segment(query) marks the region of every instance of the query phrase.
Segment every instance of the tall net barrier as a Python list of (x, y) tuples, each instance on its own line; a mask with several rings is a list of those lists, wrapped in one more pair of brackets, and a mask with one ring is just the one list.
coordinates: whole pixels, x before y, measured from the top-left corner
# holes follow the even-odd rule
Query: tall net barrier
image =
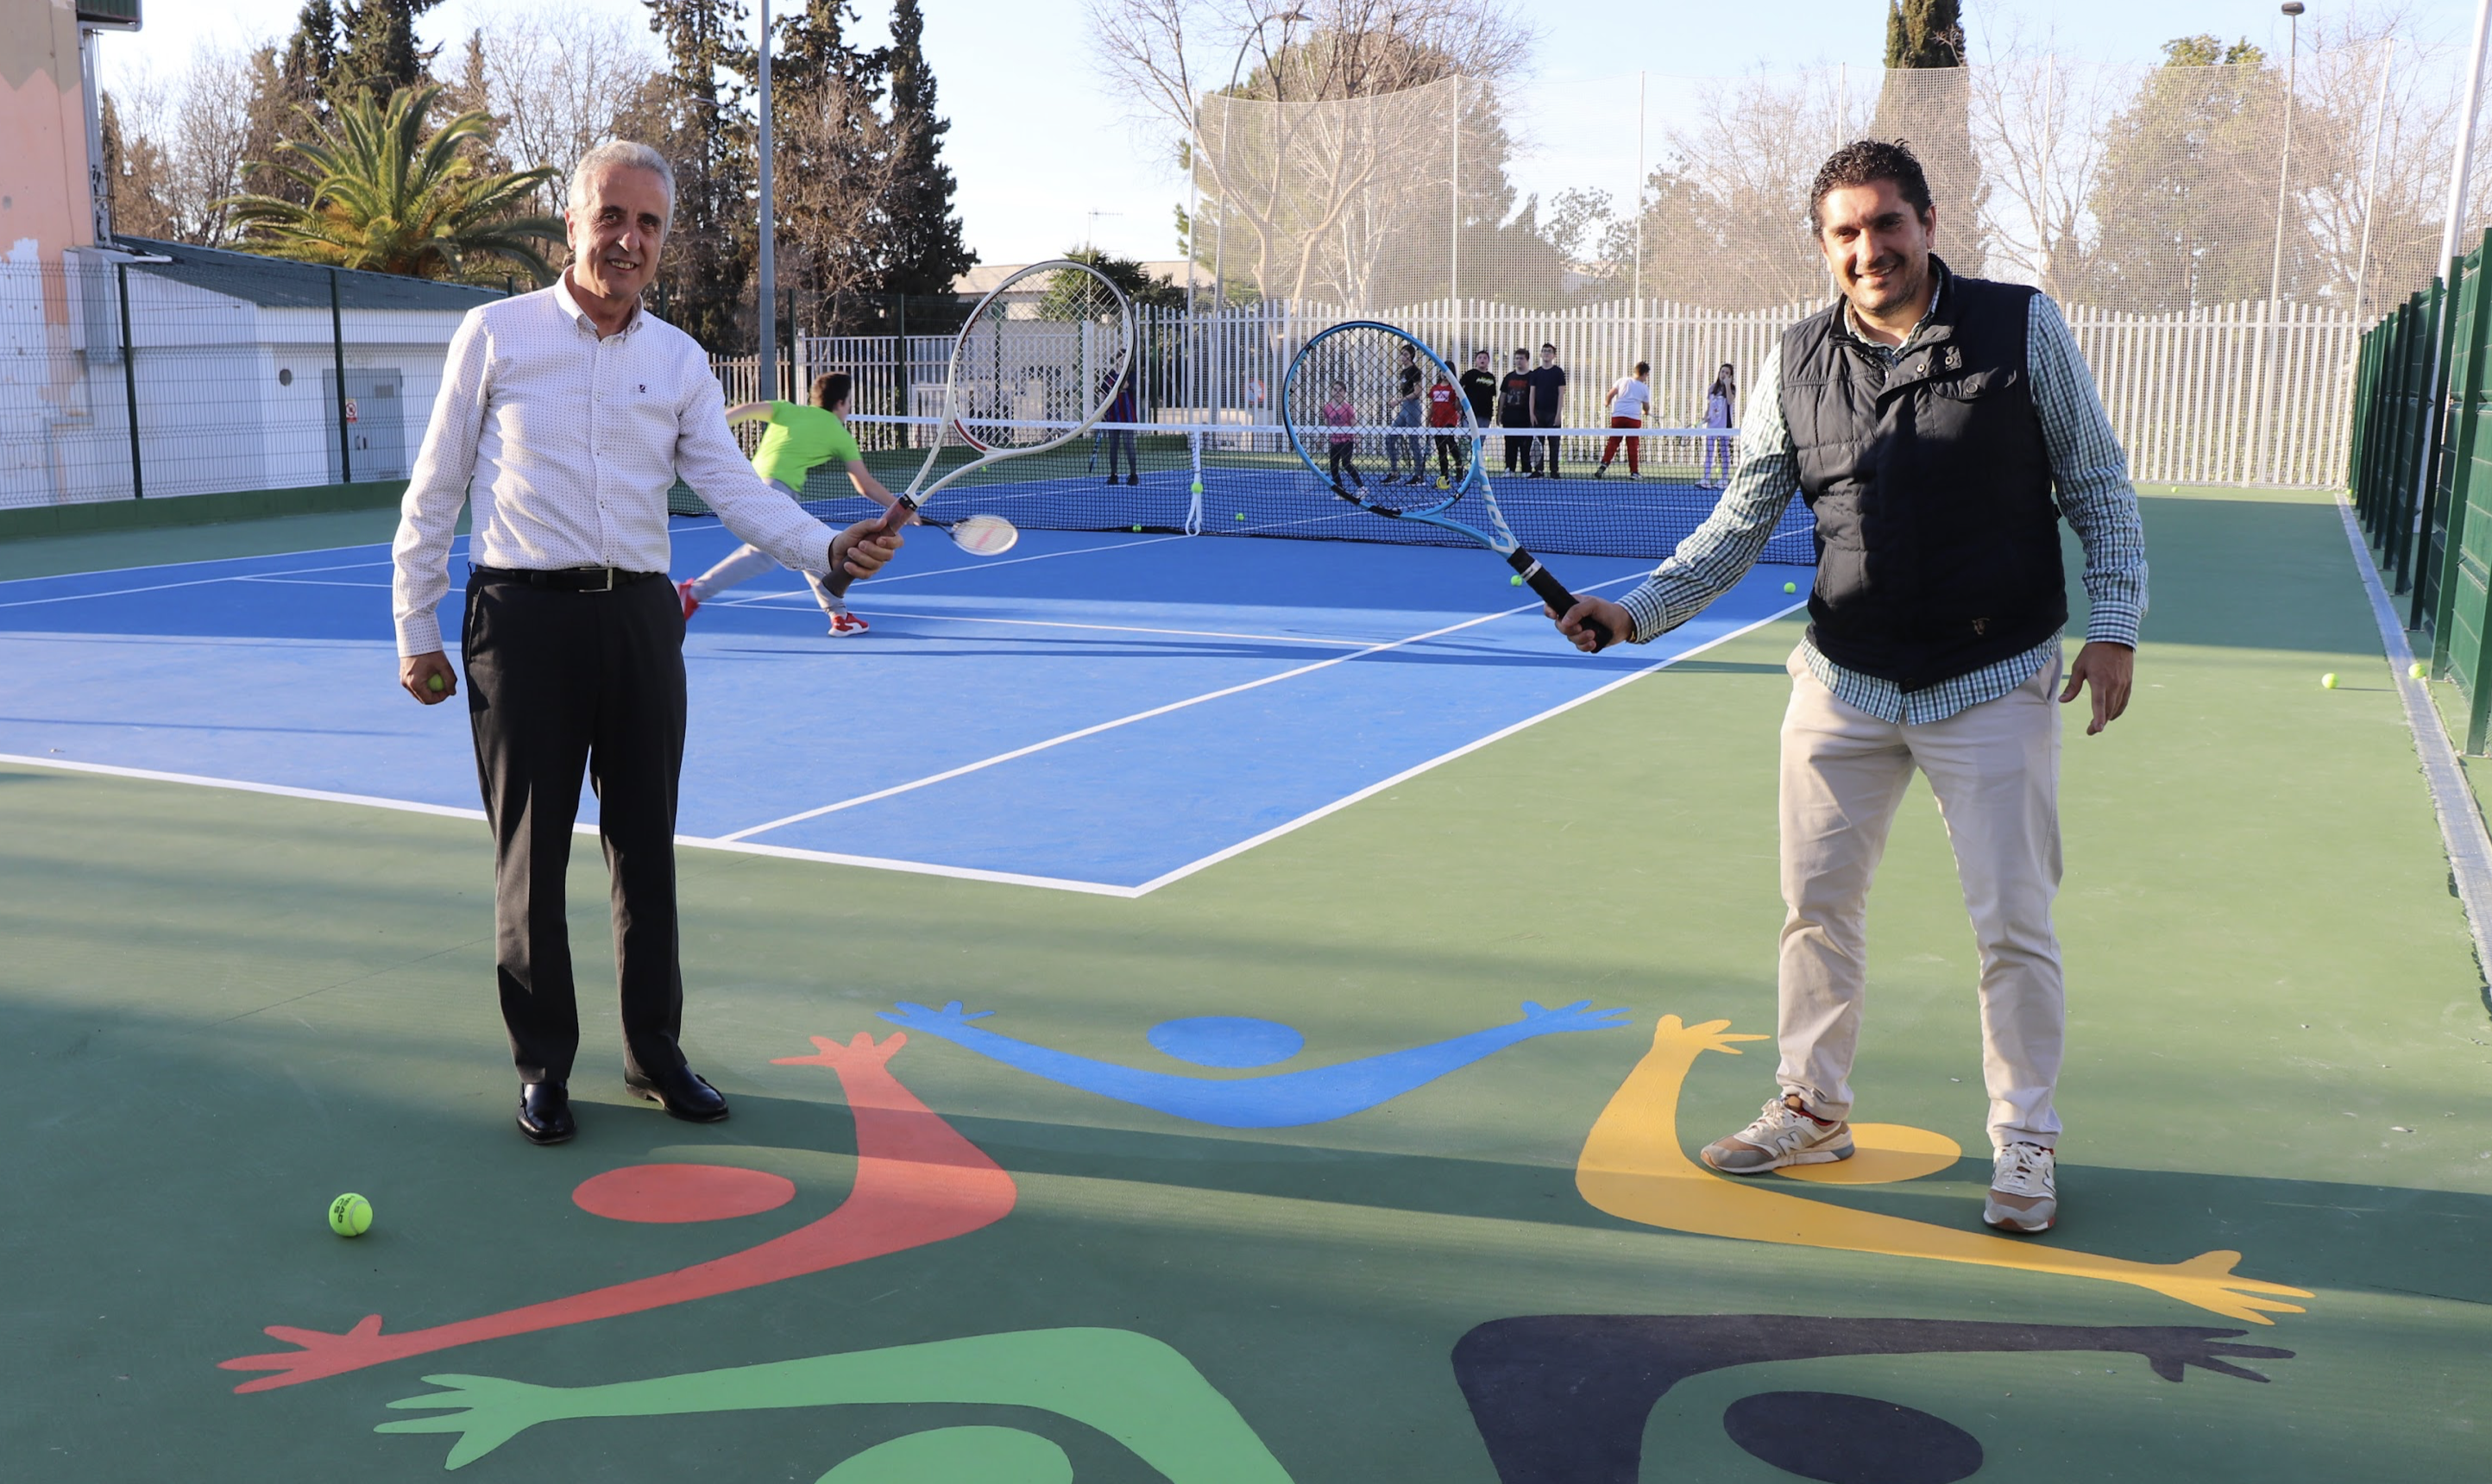
[[(1487, 348), (1502, 372), (1515, 349), (1554, 342), (1568, 372), (1564, 421), (1597, 425), (1608, 388), (1638, 360), (1652, 364), (1657, 417), (1690, 422), (1722, 362), (1745, 371), (1787, 326), (1832, 294), (1806, 223), (1809, 184), (1826, 155), (1849, 138), (1909, 141), (1931, 176), (1939, 252), (1957, 271), (2038, 285), (2058, 299), (2085, 349), (2141, 481), (2329, 484), (2344, 477), (2358, 333), (2434, 277), (2461, 111), (2450, 59), (2383, 41), (2202, 66), (2183, 48), (2173, 65), (2112, 67), (2037, 54), (1965, 68), (1884, 72), (1837, 68), (1699, 81), (1646, 74), (1574, 82), (1550, 95), (1460, 77), (1377, 98), (1299, 102), (1217, 95), (1204, 99), (1194, 158), (1194, 257), (1221, 282), (1189, 316), (1160, 315), (1156, 341), (1183, 347), (1155, 366), (1148, 403), (1198, 421), (1257, 421), (1297, 340), (1344, 316), (1383, 316), (1425, 336), (1450, 358)], [(2492, 216), (2490, 150), (2468, 185), (2470, 222)]]

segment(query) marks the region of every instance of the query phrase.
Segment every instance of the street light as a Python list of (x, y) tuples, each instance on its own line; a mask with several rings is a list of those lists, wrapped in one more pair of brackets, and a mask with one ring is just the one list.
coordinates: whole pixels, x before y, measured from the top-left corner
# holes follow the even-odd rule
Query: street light
[(2270, 419), (2266, 403), (2270, 354), (2266, 342), (2277, 312), (2280, 290), (2282, 238), (2289, 196), (2290, 156), (2297, 106), (2298, 70), (2298, 25), (2305, 8), (2300, 0), (2285, 0), (2279, 10), (2289, 19), (2288, 80), (2275, 223), (2271, 252), (2270, 289), (2264, 322), (2261, 326), (2257, 371), (2262, 387), (2257, 401), (2257, 415), (2260, 428), (2260, 471), (2263, 479), (2273, 478), (2273, 451), (2265, 433)]
[[(1224, 92), (1233, 94), (1241, 75), (1244, 52), (1261, 34), (1264, 26), (1276, 20), (1284, 25), (1283, 48), (1287, 47), (1289, 27), (1299, 22), (1312, 22), (1313, 16), (1293, 8), (1261, 16), (1242, 40), (1232, 63), (1231, 76)], [(1222, 195), (1221, 216), (1215, 234), (1214, 293), (1212, 309), (1216, 324), (1225, 301), (1225, 227), (1229, 207), (1226, 180), (1219, 182)], [(1194, 320), (1195, 239), (1199, 234), (1199, 222), (1189, 219), (1188, 303), (1189, 328)], [(1200, 118), (1201, 110), (1199, 101), (1195, 109), (1194, 166), (1198, 182), (1202, 163)], [(1275, 74), (1275, 103), (1279, 101), (1280, 90), (1279, 75)], [(1206, 412), (1210, 388), (1202, 387)]]

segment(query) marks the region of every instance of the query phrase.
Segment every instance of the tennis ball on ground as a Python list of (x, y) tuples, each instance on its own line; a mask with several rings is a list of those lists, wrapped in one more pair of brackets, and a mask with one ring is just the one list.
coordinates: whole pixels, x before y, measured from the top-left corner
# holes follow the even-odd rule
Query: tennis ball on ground
[(1523, 585), (1523, 578), (1518, 574), (1510, 577), (1509, 580), (1509, 584), (1513, 586), (1519, 586)]
[(446, 685), (445, 678), (436, 672), (428, 678), (427, 686), (430, 691), (436, 694), (443, 692)]
[(2334, 690), (2338, 684), (2338, 675), (2333, 672), (2327, 672), (2321, 678), (2321, 685), (2323, 689)]
[(2410, 665), (2408, 672), (2410, 678), (2419, 680), (2425, 678), (2427, 668), (2423, 661), (2417, 660)]
[(1142, 525), (1138, 524), (1131, 526), (1132, 532), (1141, 533), (1143, 529)]
[(1797, 589), (1795, 582), (1788, 581), (1783, 586), (1783, 592), (1786, 594), (1795, 594)]
[(338, 1196), (330, 1204), (328, 1212), (329, 1225), (336, 1233), (348, 1237), (359, 1236), (370, 1229), (373, 1217), (371, 1203), (360, 1194), (349, 1193)]

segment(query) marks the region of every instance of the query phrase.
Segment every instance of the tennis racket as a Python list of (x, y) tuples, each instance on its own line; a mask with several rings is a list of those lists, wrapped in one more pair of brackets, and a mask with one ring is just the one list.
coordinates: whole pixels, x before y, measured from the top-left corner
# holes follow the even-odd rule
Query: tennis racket
[(958, 548), (969, 553), (984, 556), (999, 555), (1013, 548), (1019, 537), (1019, 530), (1005, 518), (990, 514), (977, 514), (951, 520), (931, 519), (920, 514), (919, 523), (931, 525), (946, 534)]
[[(1280, 414), (1294, 453), (1335, 494), (1383, 518), (1417, 520), (1465, 536), (1498, 553), (1557, 614), (1563, 616), (1578, 601), (1565, 584), (1522, 547), (1505, 519), (1485, 472), (1484, 438), (1451, 368), (1429, 347), (1398, 327), (1375, 321), (1350, 321), (1331, 326), (1309, 341), (1288, 369), (1281, 392)], [(1453, 438), (1462, 462), (1442, 483), (1428, 475), (1426, 461), (1445, 437)], [(1450, 426), (1425, 426), (1431, 390), (1442, 383), (1457, 418)], [(1475, 493), (1487, 519), (1486, 531), (1447, 514), (1468, 495)], [(1374, 460), (1380, 445), (1384, 467)]]
[[(1131, 370), (1136, 335), (1131, 306), (1107, 277), (1085, 264), (1060, 259), (1030, 265), (1010, 276), (979, 301), (955, 339), (944, 385), (944, 410), (923, 465), (878, 524), (881, 531), (896, 531), (938, 492), (971, 473), (1004, 460), (1057, 448), (1080, 436), (1103, 416)], [(972, 516), (951, 523), (950, 535), (966, 549), (993, 555), (1017, 540), (1018, 532), (998, 517)], [(969, 460), (934, 475), (947, 451), (971, 453)]]

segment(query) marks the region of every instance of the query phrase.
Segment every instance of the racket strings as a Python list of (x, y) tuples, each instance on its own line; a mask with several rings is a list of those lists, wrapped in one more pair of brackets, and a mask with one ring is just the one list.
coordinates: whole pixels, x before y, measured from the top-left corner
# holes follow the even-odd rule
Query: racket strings
[(1283, 389), (1283, 415), (1295, 440), (1340, 495), (1388, 513), (1442, 509), (1460, 497), (1472, 473), (1476, 437), (1469, 407), (1445, 368), (1409, 339), (1381, 325), (1348, 327), (1332, 332), (1293, 364)]

